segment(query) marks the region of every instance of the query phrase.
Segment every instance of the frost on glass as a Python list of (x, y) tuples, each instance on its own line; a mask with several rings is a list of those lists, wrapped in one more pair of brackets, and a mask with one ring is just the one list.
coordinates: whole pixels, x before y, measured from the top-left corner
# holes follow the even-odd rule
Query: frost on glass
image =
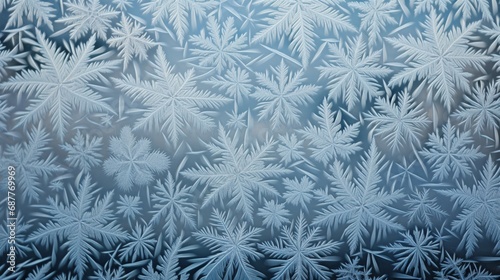
[(0, 255), (0, 279), (490, 279), (500, 277), (500, 15), (497, 0), (378, 0), (354, 1), (332, 0), (207, 0), (0, 0)]

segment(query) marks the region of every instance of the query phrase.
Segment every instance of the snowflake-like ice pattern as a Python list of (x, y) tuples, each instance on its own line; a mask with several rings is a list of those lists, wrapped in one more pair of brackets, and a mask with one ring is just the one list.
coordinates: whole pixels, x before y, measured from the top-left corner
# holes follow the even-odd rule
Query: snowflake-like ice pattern
[[(499, 279), (500, 271), (500, 4), (497, 0), (143, 0), (0, 0), (0, 213), (5, 219), (8, 208), (8, 181), (16, 180), (16, 266), (12, 270), (7, 262), (0, 262), (0, 279), (238, 279)], [(0, 220), (0, 252), (4, 257), (10, 250), (8, 220)], [(7, 177), (8, 166), (16, 167), (16, 176)]]

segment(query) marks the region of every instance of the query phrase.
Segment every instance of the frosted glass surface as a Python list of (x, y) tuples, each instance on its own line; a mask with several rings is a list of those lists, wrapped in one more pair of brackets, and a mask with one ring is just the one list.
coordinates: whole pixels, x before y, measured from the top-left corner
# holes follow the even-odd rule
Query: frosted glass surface
[(414, 0), (410, 1), (264, 0), (211, 1), (191, 0), (59, 0), (0, 0), (0, 212), (3, 217), (0, 228), (0, 279), (460, 279), (497, 279), (500, 274), (500, 173), (499, 169), (500, 81), (500, 17), (496, 0)]

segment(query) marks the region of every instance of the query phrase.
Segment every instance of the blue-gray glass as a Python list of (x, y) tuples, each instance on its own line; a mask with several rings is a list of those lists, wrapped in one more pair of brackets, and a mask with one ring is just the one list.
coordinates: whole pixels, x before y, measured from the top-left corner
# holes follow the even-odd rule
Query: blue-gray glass
[(380, 0), (358, 1), (328, 0), (59, 0), (0, 0), (0, 233), (0, 279), (388, 279), (497, 279), (500, 274), (500, 17), (498, 0)]

